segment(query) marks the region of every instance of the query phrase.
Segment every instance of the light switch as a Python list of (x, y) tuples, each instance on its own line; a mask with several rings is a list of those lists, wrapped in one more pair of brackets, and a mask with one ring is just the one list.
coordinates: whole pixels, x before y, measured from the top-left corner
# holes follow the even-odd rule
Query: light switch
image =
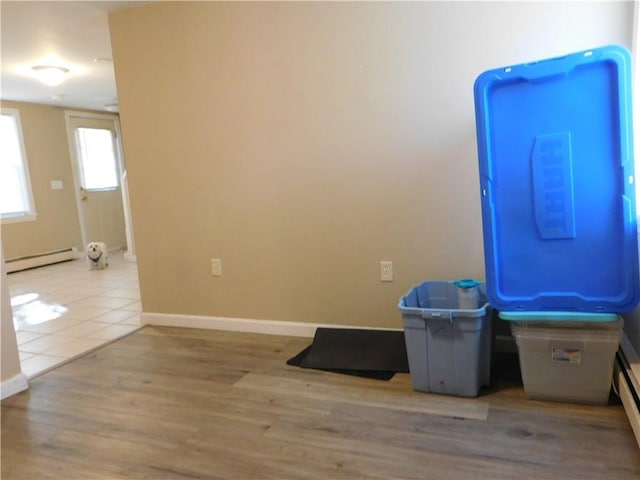
[(61, 180), (52, 180), (51, 183), (51, 189), (54, 190), (61, 190), (64, 188), (63, 181)]

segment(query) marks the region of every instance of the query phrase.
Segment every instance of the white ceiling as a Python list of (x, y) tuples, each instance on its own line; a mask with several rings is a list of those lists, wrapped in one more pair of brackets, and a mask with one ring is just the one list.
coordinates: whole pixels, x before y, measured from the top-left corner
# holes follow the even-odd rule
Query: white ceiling
[[(107, 12), (150, 2), (120, 1), (4, 1), (0, 2), (0, 44), (1, 58), (0, 99), (54, 105), (64, 107), (105, 111), (105, 105), (117, 103), (117, 92), (112, 57)], [(66, 80), (60, 85), (53, 87), (41, 84), (34, 77), (30, 67), (42, 64), (64, 66), (70, 70)]]

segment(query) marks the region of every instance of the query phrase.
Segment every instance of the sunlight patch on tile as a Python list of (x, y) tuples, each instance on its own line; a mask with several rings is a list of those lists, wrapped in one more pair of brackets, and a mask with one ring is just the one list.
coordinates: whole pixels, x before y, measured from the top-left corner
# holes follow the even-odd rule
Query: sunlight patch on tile
[(26, 303), (22, 303), (14, 309), (14, 324), (17, 330), (28, 329), (28, 326), (38, 325), (61, 317), (69, 310), (65, 307), (57, 303), (49, 303), (38, 300), (32, 300)]

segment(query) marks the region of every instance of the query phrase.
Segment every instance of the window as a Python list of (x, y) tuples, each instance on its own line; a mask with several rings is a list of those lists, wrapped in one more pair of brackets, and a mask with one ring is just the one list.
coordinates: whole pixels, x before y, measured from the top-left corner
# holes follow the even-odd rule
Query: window
[(0, 119), (0, 218), (4, 223), (34, 220), (36, 218), (29, 176), (28, 166), (24, 148), (19, 111), (15, 109), (2, 108)]
[(78, 141), (82, 187), (86, 190), (103, 190), (114, 189), (118, 187), (118, 180), (116, 160), (112, 133), (109, 129), (89, 128), (80, 127), (76, 129)]

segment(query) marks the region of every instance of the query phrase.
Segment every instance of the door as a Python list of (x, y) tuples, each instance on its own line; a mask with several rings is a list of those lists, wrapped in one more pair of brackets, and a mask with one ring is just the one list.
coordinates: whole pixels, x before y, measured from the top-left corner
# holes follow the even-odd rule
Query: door
[(91, 241), (104, 242), (109, 250), (127, 248), (126, 232), (121, 184), (123, 166), (117, 120), (117, 116), (67, 112), (67, 127), (72, 154), (81, 228), (84, 245)]

